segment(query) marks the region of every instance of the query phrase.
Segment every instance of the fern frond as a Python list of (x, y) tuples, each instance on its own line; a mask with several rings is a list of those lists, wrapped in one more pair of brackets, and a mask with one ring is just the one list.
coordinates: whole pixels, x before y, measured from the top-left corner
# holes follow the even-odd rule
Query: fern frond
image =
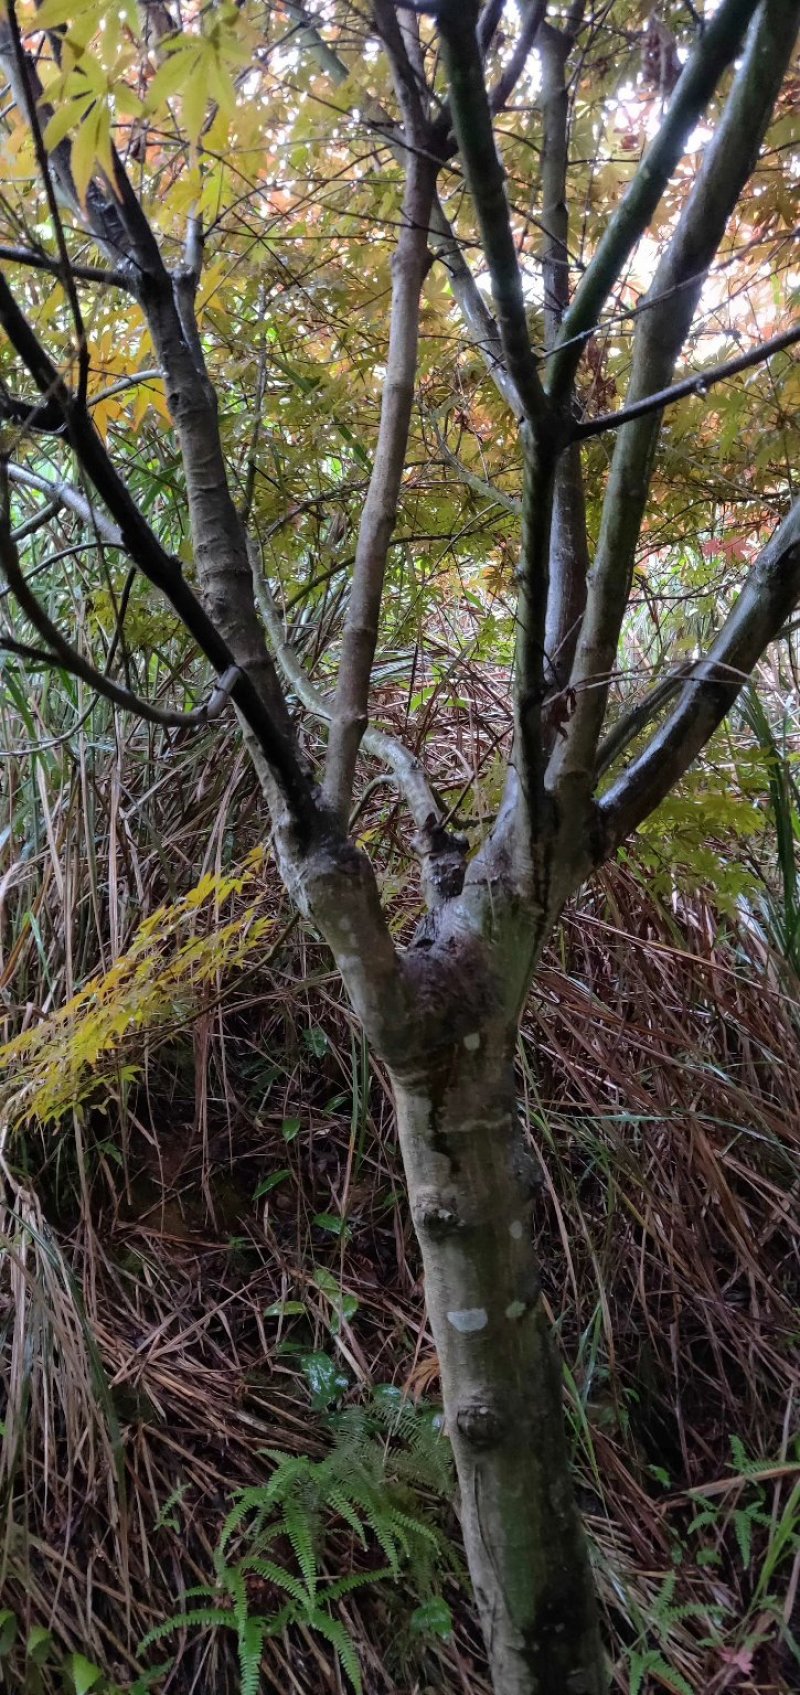
[(327, 1604), (336, 1601), (357, 1589), (371, 1586), (394, 1577), (394, 1573), (389, 1566), (370, 1571), (352, 1573), (345, 1577), (325, 1583), (317, 1598)]
[(372, 1531), (392, 1569), (393, 1575), (398, 1577), (400, 1570), (400, 1552), (407, 1558), (409, 1550), (406, 1538), (401, 1538), (399, 1552), (396, 1537), (383, 1521), (373, 1519), (370, 1525)]
[(241, 1629), (246, 1621), (249, 1609), (247, 1593), (242, 1568), (238, 1566), (224, 1566), (220, 1572), (220, 1579), (225, 1589), (234, 1602), (233, 1615), (237, 1628)]
[(355, 1534), (362, 1548), (366, 1548), (367, 1544), (362, 1521), (354, 1509), (344, 1492), (337, 1485), (329, 1488), (327, 1500), (329, 1507), (333, 1509), (343, 1521), (348, 1524)]
[(222, 1553), (235, 1532), (251, 1512), (258, 1511), (266, 1517), (266, 1510), (263, 1500), (263, 1489), (254, 1487), (237, 1492), (237, 1497), (223, 1524), (218, 1541), (218, 1551)]
[(259, 1618), (248, 1618), (239, 1633), (238, 1644), (240, 1675), (240, 1695), (257, 1695), (260, 1681), (261, 1658), (264, 1638), (264, 1624)]
[(309, 1618), (309, 1624), (332, 1644), (343, 1669), (358, 1695), (363, 1695), (363, 1686), (360, 1666), (353, 1640), (340, 1622), (317, 1608)]
[(309, 1594), (313, 1595), (316, 1591), (318, 1574), (317, 1551), (318, 1527), (313, 1518), (295, 1501), (286, 1501), (283, 1518), (283, 1523), (302, 1574)]
[(313, 1596), (300, 1580), (281, 1566), (257, 1555), (244, 1556), (239, 1568), (243, 1572), (250, 1572), (274, 1584), (288, 1594), (296, 1604), (305, 1610), (313, 1600)]
[(222, 1626), (230, 1628), (234, 1626), (233, 1614), (221, 1608), (208, 1607), (191, 1609), (183, 1613), (162, 1621), (147, 1632), (138, 1645), (137, 1653), (141, 1654), (154, 1643), (163, 1639), (167, 1636), (192, 1626), (203, 1628), (211, 1628)]

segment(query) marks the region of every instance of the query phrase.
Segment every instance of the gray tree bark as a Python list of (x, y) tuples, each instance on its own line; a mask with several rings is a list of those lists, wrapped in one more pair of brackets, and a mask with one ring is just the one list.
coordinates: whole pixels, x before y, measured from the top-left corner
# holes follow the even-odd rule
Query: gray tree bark
[(543, 1307), (530, 1216), (533, 1163), (524, 1143), (515, 1098), (513, 1064), (516, 1027), (492, 1017), (424, 1063), (392, 1071), (400, 1141), (412, 1216), (423, 1255), (427, 1309), (440, 1363), (444, 1403), (459, 1482), (462, 1533), (495, 1690), (504, 1695), (601, 1695), (607, 1684), (586, 1544), (573, 1496), (563, 1419), (561, 1369)]

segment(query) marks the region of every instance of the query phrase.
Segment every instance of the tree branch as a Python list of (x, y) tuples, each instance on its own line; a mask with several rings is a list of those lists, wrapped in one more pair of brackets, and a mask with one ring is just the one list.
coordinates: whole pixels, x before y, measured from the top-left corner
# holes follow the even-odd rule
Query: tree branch
[[(668, 385), (692, 320), (705, 277), (745, 182), (753, 169), (797, 35), (800, 14), (796, 0), (761, 0), (740, 66), (713, 140), (708, 146), (676, 228), (653, 278), (652, 291), (669, 297), (638, 320), (628, 404), (637, 404)], [(570, 680), (576, 701), (574, 713), (552, 756), (549, 778), (553, 783), (576, 783), (587, 798), (593, 785), (597, 749), (651, 476), (661, 419), (660, 409), (624, 425), (617, 435), (605, 497), (597, 552), (590, 575), (586, 609)]]
[[(71, 167), (71, 142), (65, 138), (49, 153), (47, 162), (63, 200), (72, 207), (83, 225), (88, 227), (114, 264), (121, 256), (124, 264), (129, 258), (123, 228), (113, 204), (106, 201), (93, 181), (88, 186), (84, 211), (76, 190)], [(23, 47), (21, 55), (16, 52), (10, 21), (0, 15), (0, 64), (5, 72), (14, 101), (21, 115), (26, 116), (32, 101), (40, 125), (46, 125), (53, 114), (32, 56)]]
[(462, 251), (461, 246), (437, 194), (434, 199), (431, 217), (431, 248), (448, 271), (451, 289), (472, 342), (477, 349), (497, 390), (519, 421), (523, 416), (523, 407), (516, 384), (507, 369), (500, 330), (481, 293)]
[[(80, 490), (65, 481), (51, 479), (7, 461), (4, 466), (5, 475), (11, 483), (48, 495), (48, 506), (43, 510), (51, 516), (62, 507), (66, 507), (75, 516), (93, 529), (100, 539), (110, 546), (124, 548), (124, 543), (120, 529), (108, 519), (105, 513), (90, 504)], [(14, 541), (18, 542), (29, 532), (28, 525), (35, 521), (37, 528), (45, 513), (38, 513), (12, 533)]]
[[(546, 24), (540, 32), (542, 136), (542, 226), (545, 238), (542, 260), (544, 303), (545, 348), (554, 348), (569, 301), (567, 178), (568, 160), (568, 103), (565, 66), (572, 44), (572, 38)], [(546, 618), (544, 636), (548, 685), (562, 691), (568, 682), (584, 608), (589, 563), (584, 482), (579, 449), (571, 444), (559, 457), (555, 472)], [(545, 739), (552, 742), (553, 724), (545, 727)]]
[(25, 657), (32, 657), (35, 651), (38, 659), (69, 672), (116, 706), (133, 713), (145, 721), (164, 727), (178, 728), (199, 727), (217, 717), (227, 703), (239, 670), (234, 665), (220, 678), (207, 703), (187, 713), (160, 708), (139, 697), (97, 669), (60, 633), (27, 583), (20, 566), (18, 552), (7, 523), (0, 518), (0, 561), (11, 592), (37, 633), (52, 651), (44, 654), (34, 649), (27, 650), (11, 636), (3, 637), (3, 645)]
[(59, 498), (48, 502), (37, 511), (33, 513), (13, 530), (12, 537), (16, 543), (26, 539), (50, 522), (51, 518), (57, 515), (63, 505)]
[(681, 687), (693, 669), (693, 662), (679, 667), (677, 671), (664, 678), (637, 704), (619, 718), (603, 741), (598, 751), (596, 766), (596, 776), (598, 780), (606, 773), (630, 744), (653, 720), (672, 697)]
[(6, 0), (7, 21), (11, 45), (24, 102), (24, 111), (32, 136), (34, 151), (46, 198), (60, 259), (59, 278), (65, 292), (74, 323), (78, 364), (78, 397), (81, 403), (85, 403), (88, 380), (89, 358), (87, 338), (59, 208), (57, 202), (49, 160), (44, 144), (40, 119), (30, 80), (26, 74), (25, 54), (20, 33), (15, 4), (15, 0)]
[[(15, 264), (42, 271), (57, 277), (61, 276), (61, 261), (49, 255), (31, 249), (0, 244), (0, 262)], [(70, 259), (70, 269), (73, 276), (79, 280), (119, 287), (131, 292), (131, 276), (125, 269), (84, 264)]]
[(487, 500), (501, 507), (518, 518), (522, 513), (522, 503), (520, 499), (505, 492), (470, 470), (449, 448), (434, 419), (434, 427), (440, 452), (445, 460), (456, 472), (465, 485)]
[[(523, 20), (519, 38), (508, 63), (501, 73), (489, 97), (490, 110), (495, 117), (503, 110), (523, 72), (534, 47), (546, 14), (547, 0), (528, 0), (523, 12)], [(477, 32), (480, 33), (480, 19)]]
[[(452, 290), (465, 324), (497, 389), (518, 419), (523, 417), (523, 408), (515, 383), (507, 371), (500, 331), (480, 292), (437, 193), (431, 211), (429, 235), (431, 248), (449, 272)], [(323, 37), (318, 22), (304, 6), (292, 2), (288, 9), (302, 26), (301, 34), (320, 65), (338, 87), (346, 82), (350, 74), (347, 65)], [(405, 161), (402, 136), (386, 110), (375, 99), (368, 99), (363, 117), (400, 161)], [(502, 14), (503, 0), (489, 0), (480, 15), (478, 26), (479, 47), (484, 56)], [(447, 156), (451, 114), (446, 110), (437, 122), (435, 143), (442, 158)]]
[[(424, 149), (429, 140), (427, 120), (423, 108), (419, 80), (409, 59), (405, 35), (392, 0), (373, 0), (373, 16), (388, 59), (394, 87), (403, 120), (403, 138), (406, 148)], [(417, 29), (417, 19), (408, 19), (408, 27)]]
[[(434, 911), (462, 888), (468, 843), (445, 828), (445, 810), (434, 793), (420, 759), (397, 738), (373, 725), (368, 725), (362, 737), (361, 749), (384, 764), (405, 800), (416, 827), (412, 845), (420, 861), (423, 889), (428, 909)], [(285, 636), (277, 609), (254, 546), (251, 551), (256, 600), (279, 663), (289, 683), (306, 709), (324, 722), (331, 723), (333, 704), (312, 682)]]
[(608, 854), (648, 816), (680, 779), (727, 714), (768, 643), (778, 635), (800, 599), (800, 501), (796, 502), (756, 561), (725, 624), (706, 657), (693, 665), (690, 678), (683, 682), (679, 702), (644, 750), (598, 802)]
[(453, 126), (481, 232), (483, 251), (489, 271), (507, 370), (516, 388), (526, 420), (536, 430), (549, 412), (530, 341), (520, 273), (504, 183), (504, 172), (497, 153), (481, 56), (475, 31), (478, 14), (477, 0), (441, 0), (437, 14), (449, 87)]
[(540, 103), (543, 128), (541, 178), (542, 198), (541, 225), (544, 235), (542, 262), (544, 301), (545, 348), (549, 351), (555, 344), (563, 317), (569, 303), (568, 240), (569, 232), (566, 186), (568, 159), (568, 104), (565, 67), (572, 43), (566, 35), (546, 24), (541, 32), (539, 52), (542, 80)]
[(478, 45), (482, 56), (485, 59), (490, 49), (504, 10), (505, 0), (488, 0), (482, 8), (478, 17), (477, 32)]
[(544, 793), (544, 740), (542, 730), (542, 708), (547, 691), (546, 658), (546, 620), (549, 592), (555, 455), (541, 451), (527, 426), (523, 426), (523, 502), (520, 564), (517, 571), (518, 587), (514, 673), (514, 707), (515, 727), (514, 760), (527, 810), (527, 829), (535, 837), (541, 828)]
[(19, 641), (3, 628), (0, 632), (0, 651), (25, 660), (27, 662), (41, 666), (51, 668), (56, 662), (53, 655), (26, 643)]
[[(114, 155), (114, 187), (119, 198), (120, 212), (139, 270), (139, 295), (164, 376), (167, 403), (175, 425), (183, 464), (195, 558), (205, 606), (233, 659), (260, 698), (286, 749), (292, 746), (292, 731), (283, 695), (254, 613), (253, 592), (244, 529), (231, 495), (219, 427), (216, 397), (207, 373), (194, 308), (197, 273), (184, 267), (171, 276), (162, 258), (159, 246), (118, 157)], [(197, 247), (189, 256), (199, 264)]]
[(709, 389), (716, 384), (769, 360), (776, 354), (800, 342), (800, 324), (795, 326), (733, 359), (699, 372), (617, 411), (574, 425), (574, 439), (582, 441), (618, 428), (625, 424), (658, 411), (688, 396), (705, 397)]
[(427, 237), (437, 168), (422, 153), (408, 152), (403, 209), (403, 226), (392, 264), (392, 297), (389, 340), (377, 445), (358, 538), (349, 605), (344, 628), (337, 686), (334, 700), (323, 787), (324, 800), (345, 827), (349, 812), (358, 750), (367, 722), (370, 677), (377, 639), (387, 555), (396, 518), (407, 445), (416, 376), (421, 288), (428, 265)]
[(166, 553), (119, 476), (85, 409), (77, 404), (12, 297), (4, 278), (0, 275), (0, 321), (14, 349), (40, 389), (62, 408), (70, 439), (83, 468), (118, 525), (122, 545), (149, 580), (165, 594), (176, 613), (221, 677), (236, 666), (240, 668), (230, 693), (276, 779), (302, 835), (309, 839), (320, 827), (320, 816), (307, 776), (300, 763), (293, 737), (277, 722), (250, 677), (239, 667), (238, 659), (183, 577), (180, 561)]
[[(397, 738), (369, 724), (364, 732), (361, 745), (364, 750), (387, 766), (405, 798), (417, 828), (422, 829), (430, 818), (440, 823), (445, 815), (429, 784), (420, 760)], [(314, 684), (285, 635), (277, 608), (255, 548), (251, 547), (255, 597), (277, 659), (289, 684), (305, 708), (316, 717), (327, 723), (331, 723), (334, 701)]]
[[(143, 308), (164, 375), (167, 400), (176, 428), (183, 461), (196, 564), (211, 623), (256, 695), (260, 695), (267, 715), (278, 732), (286, 756), (292, 746), (292, 732), (283, 697), (254, 612), (251, 580), (244, 533), (230, 493), (218, 425), (216, 399), (206, 371), (193, 305), (197, 275), (184, 266), (172, 276), (164, 261), (155, 236), (116, 150), (112, 148), (111, 193), (101, 193), (97, 181), (90, 182), (85, 199), (91, 228), (107, 250), (124, 253), (131, 289)], [(10, 63), (11, 88), (22, 114), (28, 111), (31, 97), (43, 118), (49, 115), (37, 71), (29, 55), (16, 67), (8, 26), (0, 25), (0, 51)], [(65, 139), (51, 154), (48, 162), (58, 173), (59, 187), (80, 218), (85, 216), (75, 191), (71, 168), (71, 143)], [(197, 240), (189, 250), (190, 260), (196, 258)], [(292, 762), (299, 772), (295, 749)], [(244, 719), (252, 731), (251, 716)]]
[(37, 400), (0, 391), (0, 421), (11, 424), (21, 430), (30, 430), (45, 434), (63, 436), (66, 428), (63, 414), (59, 406), (48, 398)]
[(559, 332), (560, 349), (550, 366), (548, 388), (554, 399), (564, 401), (569, 396), (582, 349), (581, 336), (596, 324), (605, 301), (653, 215), (692, 132), (726, 68), (733, 62), (758, 0), (721, 0), (677, 83), (665, 120), (641, 163), (615, 215), (610, 220), (579, 285)]

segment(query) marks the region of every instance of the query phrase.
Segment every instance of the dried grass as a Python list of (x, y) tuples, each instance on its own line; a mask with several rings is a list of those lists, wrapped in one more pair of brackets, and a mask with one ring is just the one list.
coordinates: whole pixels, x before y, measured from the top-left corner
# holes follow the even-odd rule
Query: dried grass
[[(264, 905), (288, 930), (268, 969), (220, 985), (191, 1027), (152, 1044), (136, 1091), (119, 1089), (109, 1111), (6, 1147), (1, 1369), (5, 1403), (2, 1605), (52, 1630), (63, 1651), (82, 1650), (123, 1683), (134, 1676), (136, 1641), (176, 1606), (185, 1585), (204, 1581), (231, 1489), (263, 1477), (262, 1447), (319, 1453), (325, 1438), (294, 1356), (280, 1351), (293, 1325), (339, 1356), (357, 1397), (370, 1383), (391, 1381), (420, 1396), (439, 1387), (384, 1079), (369, 1062), (323, 951), (285, 909), (277, 883), (268, 877)], [(642, 1690), (737, 1691), (789, 1695), (800, 1675), (779, 1635), (797, 1609), (800, 1545), (787, 1540), (770, 1570), (797, 1478), (800, 1089), (797, 1004), (759, 936), (721, 921), (701, 898), (672, 911), (651, 898), (628, 869), (611, 869), (567, 917), (539, 979), (520, 1041), (520, 1081), (543, 1180), (534, 1211), (547, 1295), (564, 1353), (581, 1496), (596, 1547), (598, 1576), (616, 1649), (615, 1686), (628, 1689), (633, 1654), (649, 1654)], [(90, 969), (117, 956), (146, 912), (248, 847), (259, 831), (255, 789), (236, 757), (220, 788), (227, 752), (200, 739), (187, 748), (99, 764), (52, 757), (45, 830), (7, 870), (0, 965), (8, 1034), (59, 1003)], [(384, 1595), (351, 1598), (346, 1609), (370, 1693), (487, 1690), (470, 1603), (453, 1592), (458, 1632), (410, 1673), (393, 1670), (390, 1653), (398, 1619)], [(489, 695), (462, 713), (463, 741), (443, 741), (439, 777), (453, 795), (490, 763), (503, 712)], [(299, 1633), (268, 1645), (264, 1689), (337, 1691), (342, 1679), (325, 1647)], [(180, 1642), (177, 1666), (158, 1689), (234, 1695), (238, 1681), (230, 1644), (211, 1635)], [(394, 887), (399, 933), (413, 908), (404, 841), (377, 791), (362, 814)], [(332, 1338), (329, 1305), (310, 1278), (325, 1265), (360, 1305)], [(759, 1490), (768, 1524), (754, 1524), (750, 1566), (742, 1560), (736, 1520)], [(772, 1469), (755, 1483), (736, 1462), (731, 1436)], [(309, 1320), (265, 1318), (276, 1300), (304, 1298)], [(314, 1221), (323, 1213), (345, 1217), (350, 1231), (338, 1239)], [(256, 1200), (265, 1177), (287, 1167), (291, 1178)], [(689, 1529), (703, 1496), (715, 1514), (698, 1533)], [(344, 1565), (353, 1553), (343, 1533), (333, 1551)], [(296, 1116), (301, 1131), (287, 1143), (281, 1125)], [(324, 1030), (324, 1054), (303, 1037)]]

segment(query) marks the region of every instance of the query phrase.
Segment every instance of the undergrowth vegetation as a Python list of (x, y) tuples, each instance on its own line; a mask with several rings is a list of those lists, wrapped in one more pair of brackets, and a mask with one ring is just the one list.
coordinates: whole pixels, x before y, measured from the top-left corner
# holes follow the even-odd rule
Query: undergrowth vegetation
[[(438, 1366), (425, 1322), (418, 1258), (404, 1207), (388, 1096), (315, 937), (292, 917), (259, 837), (254, 785), (242, 761), (227, 766), (209, 741), (121, 731), (98, 706), (71, 741), (44, 734), (50, 683), (34, 708), (40, 752), (27, 745), (12, 695), (6, 695), (6, 825), (3, 885), (3, 1505), (0, 1665), (7, 1689), (31, 1694), (263, 1690), (482, 1691), (481, 1651), (459, 1559), (449, 1448), (437, 1408)], [(560, 1338), (574, 1454), (602, 1600), (617, 1644), (614, 1686), (624, 1691), (792, 1690), (799, 1679), (800, 1455), (797, 1432), (799, 1120), (795, 732), (771, 698), (766, 713), (752, 706), (703, 771), (662, 827), (595, 882), (589, 901), (567, 915), (525, 1022), (518, 1061), (538, 1185), (534, 1213), (549, 1307)], [(360, 825), (394, 877), (397, 934), (415, 922), (414, 883), (381, 788), (366, 788)], [(492, 754), (503, 710), (478, 692), (467, 707), (447, 708), (480, 776), (465, 795), (476, 814), (492, 805)], [(717, 819), (718, 888), (710, 884), (705, 850), (709, 819)], [(752, 795), (755, 753), (767, 771), (760, 804)], [(442, 733), (443, 783), (454, 738)], [(684, 855), (679, 884), (664, 868)]]

